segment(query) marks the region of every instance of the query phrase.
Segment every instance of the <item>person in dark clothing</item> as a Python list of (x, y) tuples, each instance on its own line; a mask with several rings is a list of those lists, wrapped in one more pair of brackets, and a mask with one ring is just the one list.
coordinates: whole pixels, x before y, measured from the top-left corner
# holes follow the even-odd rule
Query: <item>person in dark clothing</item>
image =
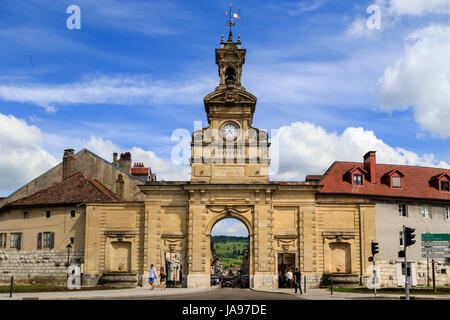
[(162, 266), (160, 269), (160, 286), (161, 290), (164, 290), (166, 286), (166, 281), (167, 275), (164, 271), (164, 269)]
[(296, 295), (299, 288), (300, 294), (303, 294), (302, 290), (301, 281), (301, 273), (298, 268), (296, 268), (294, 274), (294, 281), (295, 293)]

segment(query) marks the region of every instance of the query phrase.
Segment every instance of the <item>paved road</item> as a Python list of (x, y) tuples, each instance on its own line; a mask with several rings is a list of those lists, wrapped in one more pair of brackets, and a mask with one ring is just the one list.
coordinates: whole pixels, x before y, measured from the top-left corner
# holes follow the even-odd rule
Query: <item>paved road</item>
[(301, 300), (303, 299), (299, 296), (290, 295), (282, 293), (276, 293), (256, 292), (249, 289), (231, 288), (220, 288), (205, 292), (174, 295), (160, 296), (152, 296), (124, 297), (119, 300), (215, 300), (219, 301), (226, 300)]

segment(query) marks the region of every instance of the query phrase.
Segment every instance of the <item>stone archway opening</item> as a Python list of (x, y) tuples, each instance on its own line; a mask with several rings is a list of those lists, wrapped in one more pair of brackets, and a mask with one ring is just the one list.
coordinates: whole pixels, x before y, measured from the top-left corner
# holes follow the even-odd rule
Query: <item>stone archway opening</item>
[(223, 218), (216, 222), (211, 230), (210, 245), (210, 250), (211, 254), (210, 261), (211, 286), (231, 287), (238, 288), (245, 288), (249, 287), (250, 281), (250, 250), (249, 231), (246, 225), (236, 218)]

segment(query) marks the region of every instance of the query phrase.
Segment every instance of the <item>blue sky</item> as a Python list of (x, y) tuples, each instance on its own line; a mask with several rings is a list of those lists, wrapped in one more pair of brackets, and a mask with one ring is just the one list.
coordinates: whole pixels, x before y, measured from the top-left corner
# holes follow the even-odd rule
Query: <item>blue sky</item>
[[(0, 196), (5, 196), (59, 161), (65, 148), (79, 149), (86, 147), (110, 160), (113, 151), (133, 150), (133, 161), (144, 162), (166, 179), (177, 180), (189, 179), (186, 169), (168, 164), (174, 143), (170, 138), (176, 128), (193, 129), (195, 119), (207, 124), (202, 99), (214, 89), (218, 82), (214, 51), (219, 45), (221, 35), (228, 35), (225, 24), (228, 1), (130, 0), (125, 2), (116, 0), (35, 0), (23, 1), (1, 0), (0, 8), (0, 117), (4, 132), (0, 134), (0, 147), (9, 154), (0, 166)], [(272, 177), (277, 180), (302, 180), (305, 174), (320, 174), (335, 160), (361, 161), (364, 152), (375, 147), (381, 162), (448, 167), (450, 162), (449, 136), (450, 107), (447, 98), (450, 91), (449, 48), (449, 0), (345, 0), (276, 1), (234, 0), (233, 6), (240, 9), (241, 17), (233, 32), (240, 35), (247, 55), (242, 84), (259, 98), (253, 125), (267, 130), (280, 129), (280, 171)], [(69, 30), (66, 26), (68, 5), (78, 5), (81, 10), (81, 30)], [(381, 8), (381, 30), (369, 30), (365, 24), (370, 15), (365, 11), (373, 3)]]

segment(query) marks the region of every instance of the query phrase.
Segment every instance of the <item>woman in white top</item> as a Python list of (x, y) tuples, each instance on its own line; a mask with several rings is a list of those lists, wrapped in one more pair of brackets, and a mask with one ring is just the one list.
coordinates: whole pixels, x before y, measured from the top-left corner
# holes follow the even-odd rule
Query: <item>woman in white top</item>
[(286, 272), (286, 276), (288, 281), (288, 287), (291, 288), (292, 288), (293, 278), (293, 276), (292, 269), (289, 269), (287, 273)]

